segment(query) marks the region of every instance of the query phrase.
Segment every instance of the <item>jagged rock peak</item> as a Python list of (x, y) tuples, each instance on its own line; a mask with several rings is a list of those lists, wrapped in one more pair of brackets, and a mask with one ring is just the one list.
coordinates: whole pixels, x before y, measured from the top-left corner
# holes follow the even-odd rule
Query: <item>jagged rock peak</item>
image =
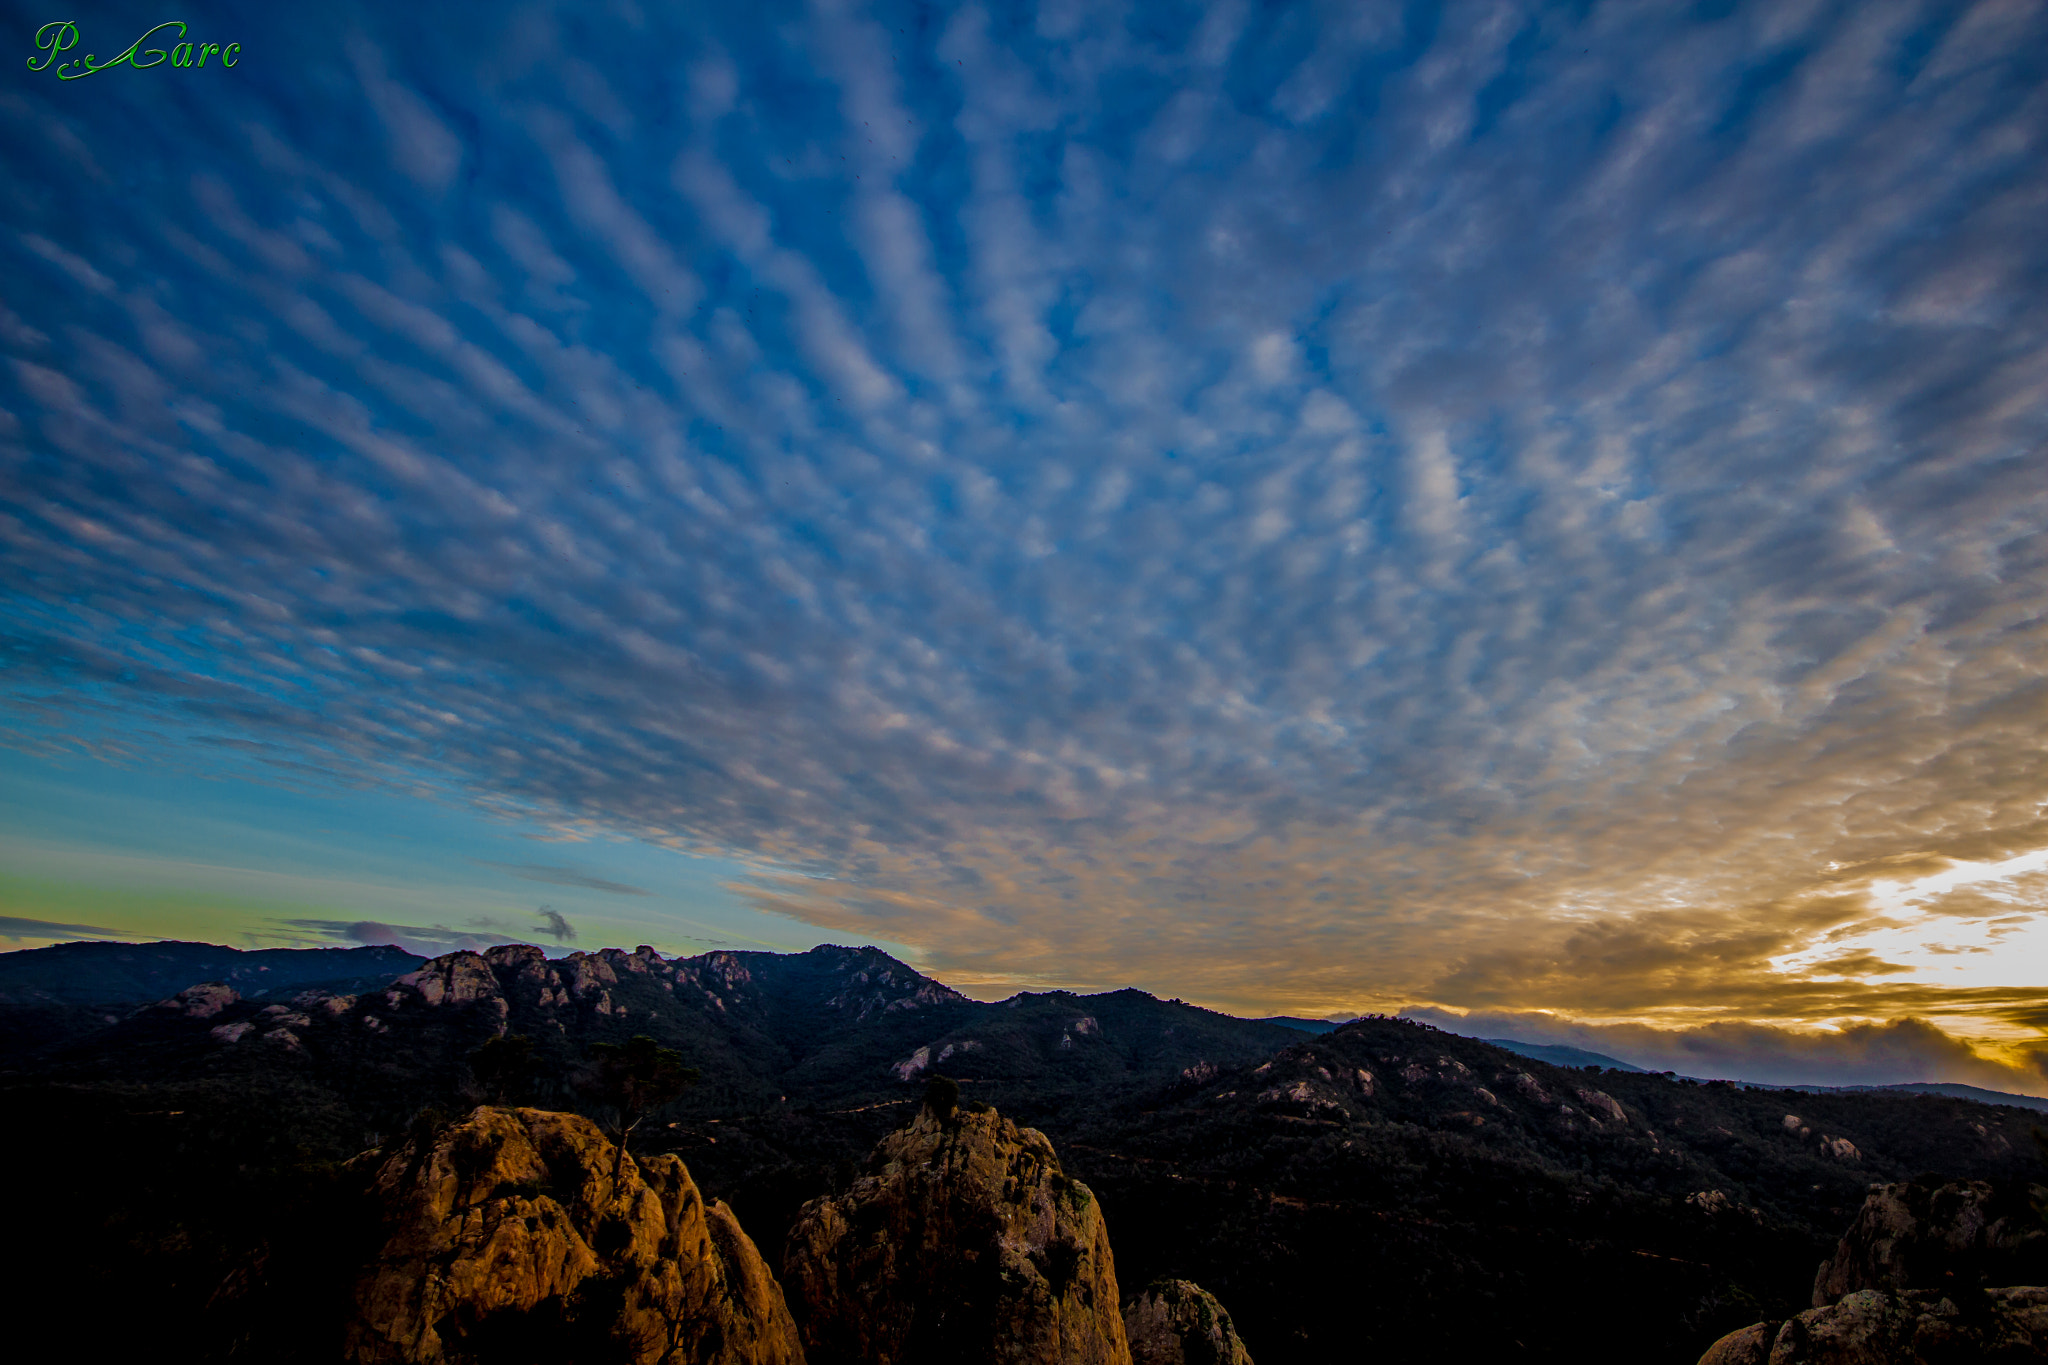
[(356, 1365), (408, 1365), (609, 1359), (644, 1365), (682, 1360), (714, 1365), (803, 1365), (804, 1354), (778, 1284), (722, 1202), (707, 1207), (684, 1165), (673, 1155), (626, 1161), (613, 1182), (614, 1148), (587, 1118), (552, 1111), (482, 1107), (463, 1122), (421, 1134), (374, 1158), (370, 1188), (381, 1219), (382, 1248), (355, 1284), (345, 1354)]
[(1251, 1356), (1238, 1336), (1229, 1314), (1215, 1297), (1189, 1280), (1163, 1279), (1156, 1281), (1124, 1306), (1122, 1314), (1133, 1365), (1252, 1365)]
[(849, 1190), (805, 1204), (787, 1238), (783, 1277), (812, 1365), (936, 1365), (1001, 1360), (1047, 1365), (1128, 1365), (1129, 1361), (1107, 1231), (1096, 1200), (1084, 1184), (1065, 1175), (1049, 1140), (1037, 1130), (1018, 1127), (991, 1110), (940, 1114), (927, 1106), (910, 1125), (883, 1139)]
[(489, 948), (482, 956), (495, 972), (517, 973), (531, 966), (546, 964), (545, 950), (535, 945), (521, 944), (508, 944)]
[(469, 950), (461, 950), (434, 958), (418, 969), (394, 980), (387, 995), (393, 1005), (400, 1005), (406, 993), (415, 994), (428, 1005), (494, 1002), (501, 1013), (507, 1008), (491, 963), (482, 954)]
[(1820, 1308), (1858, 1290), (1898, 1290), (2048, 1283), (2048, 1235), (2031, 1208), (2027, 1190), (2016, 1183), (1998, 1187), (1989, 1182), (1916, 1180), (1873, 1186), (1833, 1256), (1819, 1266), (1811, 1302)]

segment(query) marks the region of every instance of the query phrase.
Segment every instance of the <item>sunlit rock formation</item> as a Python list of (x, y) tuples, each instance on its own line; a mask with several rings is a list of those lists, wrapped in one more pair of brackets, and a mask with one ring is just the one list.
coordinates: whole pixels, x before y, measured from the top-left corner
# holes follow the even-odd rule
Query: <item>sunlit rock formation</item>
[(913, 1123), (884, 1139), (848, 1191), (807, 1203), (788, 1236), (783, 1278), (812, 1365), (956, 1365), (960, 1362), (1011, 1361), (1033, 1365), (1130, 1365), (1108, 1236), (1098, 1204), (1086, 1185), (1065, 1175), (1047, 1137), (988, 1112), (940, 1112), (927, 1106)]
[(548, 1111), (484, 1107), (460, 1123), (414, 1138), (380, 1158), (370, 1188), (381, 1219), (382, 1247), (357, 1281), (346, 1339), (348, 1359), (361, 1365), (608, 1359), (644, 1365), (680, 1361), (714, 1365), (802, 1365), (804, 1355), (783, 1296), (770, 1271), (723, 1204), (706, 1205), (683, 1164), (672, 1155), (626, 1160), (614, 1185), (612, 1144), (584, 1117)]

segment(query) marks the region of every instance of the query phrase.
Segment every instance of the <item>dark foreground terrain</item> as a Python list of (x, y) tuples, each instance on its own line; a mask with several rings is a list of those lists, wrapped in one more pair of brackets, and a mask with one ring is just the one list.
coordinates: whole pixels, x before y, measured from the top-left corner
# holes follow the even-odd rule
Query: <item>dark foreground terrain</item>
[[(531, 947), (423, 961), (387, 948), (241, 954), (205, 945), (80, 944), (0, 955), (0, 1094), (18, 1248), (32, 1249), (13, 1286), (37, 1311), (91, 1327), (94, 1357), (336, 1360), (349, 1285), (367, 1255), (359, 1154), (438, 1130), (487, 1100), (607, 1115), (585, 1087), (591, 1045), (646, 1035), (679, 1052), (700, 1081), (641, 1128), (634, 1152), (677, 1154), (708, 1199), (723, 1199), (773, 1267), (804, 1201), (846, 1189), (878, 1139), (910, 1122), (932, 1074), (956, 1078), (964, 1098), (1041, 1131), (1100, 1202), (1123, 1285), (1186, 1278), (1220, 1298), (1260, 1365), (1382, 1358), (1691, 1362), (1723, 1333), (1808, 1309), (1815, 1275), (1875, 1183), (1923, 1176), (1991, 1181), (2022, 1218), (2042, 1166), (2030, 1112), (1933, 1094), (1784, 1092), (1548, 1063), (1402, 1020), (1367, 1018), (1315, 1036), (1128, 991), (1085, 997), (1057, 992), (975, 1003), (873, 949), (818, 948), (807, 954), (719, 953), (678, 961), (614, 950), (550, 960)], [(531, 1063), (508, 1073), (477, 1065), (476, 1050), (504, 1033), (531, 1039)]]

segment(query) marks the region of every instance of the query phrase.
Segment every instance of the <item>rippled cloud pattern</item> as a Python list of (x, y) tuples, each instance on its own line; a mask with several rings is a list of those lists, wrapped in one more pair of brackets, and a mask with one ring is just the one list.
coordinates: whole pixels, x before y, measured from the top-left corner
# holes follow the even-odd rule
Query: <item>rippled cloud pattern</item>
[[(474, 798), (761, 861), (748, 895), (817, 926), (886, 935), (960, 983), (1124, 984), (1296, 1012), (1396, 1003), (1686, 1022), (1924, 1018), (2024, 1049), (2048, 1017), (2042, 885), (2007, 863), (2047, 846), (2048, 588), (2048, 11), (2029, 3), (1773, 4), (809, 7), (532, 6), (421, 17), (394, 5), (207, 20), (244, 45), (233, 72), (111, 71), (65, 87), (18, 71), (0, 98), (0, 551), (10, 724), (18, 744), (82, 717), (163, 728), (317, 774), (454, 783)], [(1965, 889), (1897, 891), (1962, 862), (1993, 870)]]

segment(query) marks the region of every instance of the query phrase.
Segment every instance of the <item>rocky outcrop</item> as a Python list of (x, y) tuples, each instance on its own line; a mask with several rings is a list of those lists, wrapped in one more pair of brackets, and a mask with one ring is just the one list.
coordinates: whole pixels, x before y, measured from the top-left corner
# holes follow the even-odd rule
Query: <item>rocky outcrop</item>
[(1065, 1175), (1049, 1140), (1036, 1130), (1018, 1127), (991, 1111), (939, 1114), (927, 1106), (913, 1123), (883, 1140), (849, 1190), (805, 1204), (788, 1236), (783, 1278), (812, 1365), (936, 1365), (1003, 1360), (1038, 1365), (1130, 1365), (1110, 1248), (1099, 1206), (1086, 1185)]
[(174, 996), (158, 1002), (158, 1008), (176, 1011), (190, 1018), (201, 1019), (214, 1017), (241, 999), (240, 995), (227, 983), (215, 981), (186, 987)]
[(1873, 1186), (1833, 1257), (1819, 1266), (1811, 1300), (1818, 1308), (1859, 1290), (1896, 1290), (2048, 1283), (2048, 1235), (2030, 1206), (2027, 1191), (2016, 1184), (2000, 1187), (1984, 1181), (1935, 1182), (1922, 1180)]
[(1699, 1365), (1959, 1365), (1963, 1362), (2016, 1362), (2048, 1359), (2048, 1287), (2016, 1287), (1986, 1290), (1855, 1291), (1828, 1306), (1811, 1309), (1784, 1323), (1758, 1323), (1721, 1338), (1700, 1358)]
[(1188, 1280), (1168, 1279), (1156, 1281), (1124, 1306), (1122, 1316), (1133, 1365), (1253, 1365), (1249, 1354), (1239, 1338), (1228, 1313), (1214, 1296)]
[[(1821, 1264), (1812, 1293), (1815, 1307), (1788, 1321), (1757, 1323), (1721, 1338), (1701, 1357), (1700, 1365), (1948, 1365), (1952, 1362), (2048, 1360), (2048, 1288), (2037, 1287), (2048, 1275), (2048, 1241), (2023, 1186), (1924, 1180), (1874, 1186), (1833, 1257)], [(1787, 1131), (1802, 1127), (1796, 1116), (1787, 1115)]]
[(757, 1251), (722, 1204), (706, 1205), (683, 1164), (672, 1155), (625, 1161), (617, 1183), (611, 1177), (615, 1149), (588, 1119), (552, 1111), (483, 1107), (458, 1124), (417, 1136), (375, 1160), (370, 1187), (381, 1221), (382, 1248), (355, 1284), (346, 1358), (361, 1365), (595, 1359), (735, 1365), (802, 1365), (804, 1355), (780, 1289)]
[(1584, 1105), (1588, 1115), (1594, 1122), (1627, 1125), (1627, 1115), (1621, 1105), (1605, 1092), (1582, 1089), (1578, 1089), (1574, 1092)]
[(494, 1012), (502, 1019), (509, 1009), (491, 966), (481, 954), (464, 950), (434, 958), (417, 970), (397, 978), (385, 993), (386, 1004), (395, 1009), (414, 999), (428, 1006), (478, 1004)]

